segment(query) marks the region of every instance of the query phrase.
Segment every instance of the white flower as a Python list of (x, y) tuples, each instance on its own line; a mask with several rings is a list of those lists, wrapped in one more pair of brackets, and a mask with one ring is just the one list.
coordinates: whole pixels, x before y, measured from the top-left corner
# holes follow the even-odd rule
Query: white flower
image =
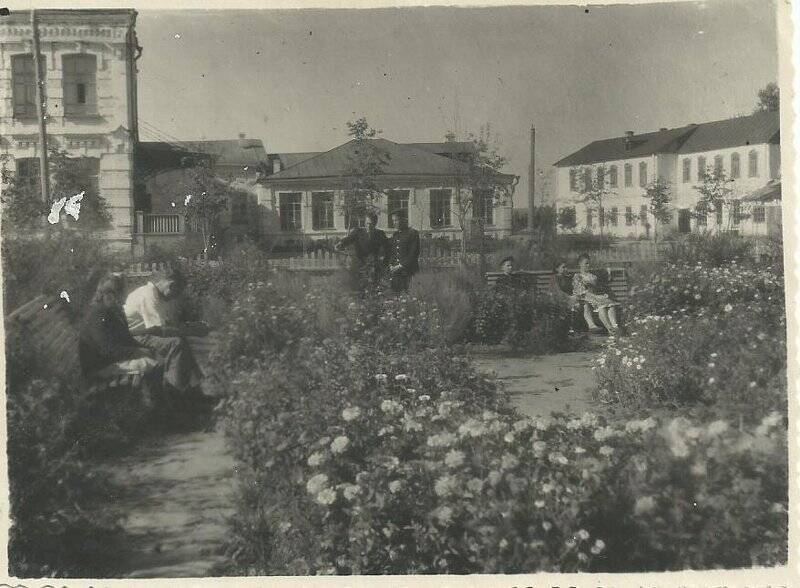
[(446, 506), (443, 506), (435, 510), (434, 516), (441, 522), (445, 524), (449, 523), (452, 519), (453, 512), (451, 508)]
[(496, 486), (500, 481), (502, 479), (502, 475), (498, 470), (494, 470), (489, 473), (488, 478), (489, 481), (492, 486)]
[(382, 411), (388, 413), (396, 413), (402, 411), (402, 405), (396, 401), (392, 400), (384, 400), (380, 406)]
[(584, 540), (588, 540), (590, 536), (589, 532), (584, 529), (582, 529), (578, 531), (577, 536), (579, 539)]
[(530, 427), (532, 424), (530, 420), (526, 419), (521, 420), (517, 421), (513, 424), (513, 428), (515, 432), (519, 433)]
[(546, 521), (545, 520), (542, 524), (542, 528), (546, 531), (548, 531), (552, 528), (552, 524), (550, 522)]
[(399, 374), (394, 377), (395, 381), (404, 381), (408, 380), (408, 376), (405, 374)]
[(507, 443), (513, 443), (515, 439), (515, 435), (511, 432), (509, 432), (504, 435), (504, 441)]
[(638, 498), (636, 502), (634, 508), (634, 513), (637, 515), (642, 515), (647, 514), (651, 512), (656, 508), (656, 504), (655, 499), (651, 496), (646, 496)]
[(328, 483), (328, 475), (320, 473), (316, 475), (309, 479), (306, 485), (307, 491), (311, 494), (316, 494), (326, 487)]
[(690, 470), (692, 474), (698, 477), (705, 477), (707, 474), (707, 467), (705, 462), (697, 462), (692, 465)]
[(716, 420), (709, 424), (708, 429), (708, 434), (711, 436), (717, 436), (723, 433), (728, 430), (729, 426), (727, 422), (722, 420)]
[(308, 458), (307, 462), (309, 466), (316, 467), (320, 465), (324, 462), (325, 458), (324, 454), (320, 452), (315, 452)]
[(597, 539), (594, 544), (591, 548), (590, 550), (592, 554), (596, 555), (602, 552), (605, 548), (605, 544), (601, 539)]
[(383, 436), (387, 434), (390, 434), (394, 432), (394, 427), (390, 426), (385, 426), (387, 427), (382, 427), (378, 432), (378, 436)]
[(448, 467), (453, 468), (457, 467), (464, 463), (465, 455), (462, 451), (454, 450), (449, 451), (444, 459), (445, 463)]
[(586, 453), (586, 450), (583, 448), (579, 446), (577, 446), (574, 448), (574, 452), (579, 455), (582, 454)]
[(508, 453), (504, 453), (501, 459), (501, 469), (509, 469), (513, 468), (518, 465), (518, 461), (516, 457)]
[(499, 543), (499, 547), (502, 551), (504, 549), (508, 546), (508, 542), (506, 539), (502, 539)]
[(333, 503), (336, 499), (336, 493), (333, 489), (329, 488), (325, 488), (317, 494), (316, 499), (317, 502), (322, 505), (329, 505)]
[(350, 443), (349, 439), (345, 436), (337, 436), (333, 441), (330, 446), (331, 451), (335, 454), (340, 454), (346, 450)]
[(376, 374), (375, 377), (376, 381), (382, 383), (387, 381), (388, 377), (386, 374), (380, 373), (382, 374)]
[(352, 500), (361, 493), (361, 488), (357, 485), (351, 485), (349, 484), (344, 486), (343, 492), (344, 496), (348, 500)]
[(467, 489), (476, 494), (480, 493), (483, 489), (484, 483), (483, 481), (477, 478), (471, 478), (467, 483)]
[(534, 506), (537, 508), (543, 508), (545, 505), (545, 501), (543, 500), (535, 500), (534, 502)]
[(430, 401), (431, 397), (428, 395), (420, 395), (417, 399), (421, 402), (425, 402)]
[(436, 482), (434, 488), (435, 491), (438, 496), (447, 496), (455, 491), (456, 487), (456, 480), (453, 476), (446, 475), (439, 478)]
[(611, 447), (607, 446), (604, 445), (599, 448), (599, 453), (604, 456), (609, 456), (613, 454), (615, 450)]
[(430, 447), (447, 447), (453, 444), (457, 441), (457, 437), (451, 433), (443, 433), (435, 435), (428, 438), (426, 443)]
[(486, 432), (485, 426), (481, 422), (474, 419), (469, 419), (468, 421), (460, 426), (458, 430), (461, 435), (464, 436), (478, 437), (482, 435)]
[(349, 422), (358, 418), (361, 414), (361, 409), (358, 407), (348, 407), (342, 411), (342, 417), (345, 421)]
[(546, 449), (547, 447), (546, 443), (542, 441), (538, 441), (534, 442), (533, 447), (534, 451), (539, 454), (543, 453)]
[(395, 480), (389, 483), (389, 491), (394, 494), (401, 490), (402, 484), (402, 482), (398, 480)]

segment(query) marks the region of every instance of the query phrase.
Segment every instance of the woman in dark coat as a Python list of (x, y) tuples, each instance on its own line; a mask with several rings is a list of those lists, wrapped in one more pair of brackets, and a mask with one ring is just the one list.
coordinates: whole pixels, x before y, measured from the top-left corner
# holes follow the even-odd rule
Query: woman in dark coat
[(81, 370), (84, 376), (88, 378), (101, 377), (113, 366), (121, 371), (144, 372), (159, 365), (131, 335), (122, 307), (124, 292), (124, 280), (121, 275), (112, 274), (101, 279), (87, 312), (81, 324), (79, 338), (79, 355)]

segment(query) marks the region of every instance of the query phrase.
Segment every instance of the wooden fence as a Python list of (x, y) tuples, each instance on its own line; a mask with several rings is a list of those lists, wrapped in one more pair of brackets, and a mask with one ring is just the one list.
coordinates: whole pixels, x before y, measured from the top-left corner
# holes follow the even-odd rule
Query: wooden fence
[[(285, 269), (292, 271), (305, 271), (328, 272), (347, 267), (350, 261), (350, 255), (343, 253), (336, 253), (325, 251), (316, 251), (302, 256), (279, 259), (271, 259), (270, 263), (273, 267)], [(440, 268), (457, 267), (461, 264), (461, 257), (459, 252), (450, 253), (445, 250), (437, 251), (435, 255), (421, 255), (419, 261), (422, 268)], [(467, 254), (467, 263), (474, 264), (478, 263), (479, 254)]]

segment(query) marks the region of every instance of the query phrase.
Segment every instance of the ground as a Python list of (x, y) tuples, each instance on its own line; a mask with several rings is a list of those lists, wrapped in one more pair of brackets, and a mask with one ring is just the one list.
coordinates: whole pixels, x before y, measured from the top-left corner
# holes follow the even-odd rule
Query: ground
[[(175, 435), (156, 439), (110, 467), (112, 473), (125, 488), (125, 494), (114, 499), (113, 506), (125, 520), (124, 525), (131, 539), (121, 563), (127, 578), (208, 576), (215, 564), (223, 561), (221, 550), (228, 531), (225, 518), (233, 514), (237, 471), (225, 445), (223, 434), (219, 430)], [(494, 372), (511, 393), (514, 404), (527, 416), (545, 416), (554, 411), (580, 414), (592, 408), (591, 391), (592, 385), (591, 352), (577, 352), (541, 357), (510, 357), (506, 355), (485, 355), (475, 358), (474, 364), (481, 371)]]

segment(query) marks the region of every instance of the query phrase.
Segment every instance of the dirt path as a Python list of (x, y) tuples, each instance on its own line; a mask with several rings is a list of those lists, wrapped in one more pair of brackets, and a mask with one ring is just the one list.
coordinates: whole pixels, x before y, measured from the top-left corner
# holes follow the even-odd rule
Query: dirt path
[(125, 519), (123, 525), (131, 540), (121, 562), (124, 576), (134, 578), (206, 576), (215, 564), (224, 560), (219, 551), (227, 534), (226, 518), (233, 513), (237, 473), (220, 431), (180, 434), (154, 439), (150, 445), (141, 448), (110, 467), (112, 475), (125, 491), (114, 502), (114, 506)]
[(529, 416), (547, 416), (554, 411), (580, 415), (595, 408), (590, 394), (594, 386), (593, 374), (591, 364), (593, 353), (589, 351), (567, 353), (549, 356), (513, 357), (477, 357), (472, 361), (476, 368), (487, 373), (494, 373), (512, 395), (512, 402), (520, 411)]

